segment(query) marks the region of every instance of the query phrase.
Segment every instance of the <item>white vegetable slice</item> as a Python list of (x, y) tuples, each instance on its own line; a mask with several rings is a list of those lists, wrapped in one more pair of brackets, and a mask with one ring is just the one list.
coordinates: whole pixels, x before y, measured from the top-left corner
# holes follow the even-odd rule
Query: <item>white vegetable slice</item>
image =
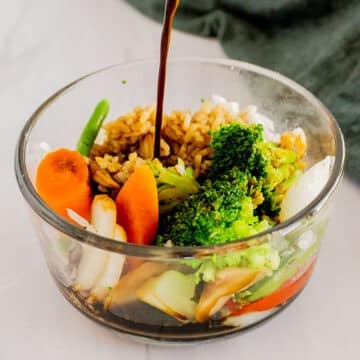
[(304, 130), (300, 127), (296, 127), (298, 128), (295, 128), (292, 132), (296, 135), (300, 136), (301, 140), (305, 145), (306, 143), (306, 136)]
[(196, 303), (192, 300), (194, 296), (196, 284), (193, 275), (186, 275), (180, 272), (173, 270), (169, 270), (156, 277), (148, 279), (136, 292), (137, 297), (142, 301), (176, 318), (181, 321), (186, 321), (194, 319)]
[(211, 97), (211, 102), (216, 105), (225, 105), (227, 102), (226, 98), (223, 97), (217, 94), (212, 94)]
[[(83, 245), (81, 259), (79, 264), (75, 287), (79, 291), (87, 291), (94, 287), (104, 271), (109, 255), (106, 251), (95, 248), (85, 244)], [(113, 200), (106, 195), (96, 195), (92, 203), (91, 210), (91, 224), (95, 229), (96, 233), (105, 237), (113, 238), (114, 236), (116, 220), (116, 206)]]
[(68, 215), (73, 221), (77, 222), (80, 226), (89, 231), (96, 233), (96, 231), (94, 227), (85, 219), (73, 210), (71, 209), (66, 209)]
[(280, 220), (281, 222), (289, 219), (312, 202), (325, 186), (329, 178), (334, 157), (328, 156), (314, 165), (303, 174), (300, 177), (288, 190), (281, 205)]
[(257, 107), (252, 105), (250, 105), (242, 112), (247, 114), (246, 118), (247, 120), (250, 124), (259, 124), (263, 125), (264, 131), (264, 138), (269, 141), (278, 142), (279, 140), (279, 135), (275, 133), (274, 125), (273, 121), (264, 115), (258, 112)]
[(211, 94), (211, 102), (216, 105), (222, 105), (229, 111), (234, 115), (238, 115), (240, 111), (239, 108), (239, 104), (236, 102), (230, 102), (226, 100), (227, 99), (217, 94), (213, 94), (212, 96)]
[(103, 145), (107, 139), (107, 133), (105, 129), (101, 127), (96, 138), (95, 139), (94, 143), (98, 145)]
[(243, 328), (249, 326), (250, 326), (264, 319), (272, 314), (276, 311), (277, 311), (277, 308), (276, 308), (265, 311), (257, 312), (252, 312), (241, 315), (228, 317), (224, 322), (223, 324), (226, 326), (239, 327)]
[(78, 272), (74, 288), (79, 291), (87, 291), (92, 288), (103, 271), (107, 261), (108, 255), (104, 250), (97, 249), (85, 244), (82, 248), (82, 253), (81, 258), (78, 269)]
[[(112, 288), (118, 281), (122, 272), (123, 267), (125, 259), (125, 256), (120, 254), (115, 253), (111, 253), (109, 256), (103, 273), (100, 277), (90, 294), (100, 301), (104, 299)], [(120, 225), (116, 225), (114, 239), (118, 241), (125, 242), (127, 241), (126, 234), (124, 230)]]
[(113, 238), (114, 236), (116, 221), (116, 207), (115, 203), (109, 196), (105, 195), (96, 195), (92, 203), (91, 212), (91, 223), (95, 228), (97, 233), (102, 236), (107, 237)]

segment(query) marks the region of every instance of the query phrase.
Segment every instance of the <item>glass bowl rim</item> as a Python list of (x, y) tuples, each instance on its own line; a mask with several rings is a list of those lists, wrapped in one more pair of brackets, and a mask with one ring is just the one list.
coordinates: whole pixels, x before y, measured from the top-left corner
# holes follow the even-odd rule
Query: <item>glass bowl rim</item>
[(170, 247), (151, 245), (140, 245), (121, 242), (92, 233), (67, 221), (52, 211), (38, 195), (36, 190), (31, 181), (26, 168), (25, 153), (28, 139), (32, 129), (36, 124), (41, 115), (51, 104), (68, 91), (87, 79), (121, 67), (145, 64), (156, 64), (159, 60), (154, 58), (125, 61), (99, 69), (83, 76), (63, 87), (52, 95), (40, 105), (26, 122), (20, 134), (15, 151), (15, 173), (19, 188), (26, 201), (30, 206), (46, 223), (77, 241), (105, 250), (138, 257), (149, 258), (189, 258), (209, 255), (215, 253), (226, 253), (238, 247), (241, 248), (245, 242), (265, 237), (276, 232), (285, 234), (299, 227), (304, 219), (311, 217), (318, 213), (335, 191), (343, 174), (345, 155), (345, 146), (343, 136), (339, 126), (330, 111), (311, 93), (296, 82), (277, 72), (249, 63), (237, 60), (194, 57), (169, 58), (169, 64), (179, 63), (212, 65), (225, 67), (258, 74), (274, 80), (290, 88), (300, 94), (318, 110), (327, 119), (335, 139), (335, 159), (331, 175), (325, 186), (315, 199), (298, 213), (284, 222), (255, 235), (223, 244), (217, 244), (209, 246), (183, 247), (176, 246)]

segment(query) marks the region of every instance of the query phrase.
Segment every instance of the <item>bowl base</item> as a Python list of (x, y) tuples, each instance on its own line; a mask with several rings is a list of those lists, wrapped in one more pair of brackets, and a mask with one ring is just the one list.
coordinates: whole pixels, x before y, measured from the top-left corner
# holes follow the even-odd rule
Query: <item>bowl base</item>
[(57, 286), (66, 299), (80, 312), (89, 318), (106, 327), (114, 330), (118, 333), (124, 334), (137, 341), (148, 344), (165, 345), (177, 345), (195, 343), (202, 343), (216, 339), (225, 339), (237, 335), (241, 332), (245, 332), (263, 324), (287, 307), (302, 291), (302, 289), (285, 303), (277, 307), (274, 312), (250, 325), (243, 327), (238, 327), (226, 326), (219, 323), (219, 325), (206, 323), (202, 324), (184, 324), (180, 326), (173, 326), (151, 325), (127, 320), (116, 316), (108, 312), (98, 310), (93, 306), (87, 305), (73, 289), (64, 286), (55, 279)]

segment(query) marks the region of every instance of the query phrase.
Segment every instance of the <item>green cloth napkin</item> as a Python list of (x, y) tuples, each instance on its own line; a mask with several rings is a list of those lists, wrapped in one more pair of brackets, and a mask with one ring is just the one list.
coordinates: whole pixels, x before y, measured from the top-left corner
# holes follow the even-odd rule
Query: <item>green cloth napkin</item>
[[(318, 96), (329, 108), (339, 122), (346, 139), (347, 151), (346, 171), (354, 179), (360, 181), (360, 0), (185, 0), (181, 0), (174, 22), (176, 28), (203, 36), (216, 37), (221, 43), (228, 56), (264, 66), (282, 73), (298, 82)], [(162, 20), (165, 0), (126, 0), (144, 13), (158, 21)]]

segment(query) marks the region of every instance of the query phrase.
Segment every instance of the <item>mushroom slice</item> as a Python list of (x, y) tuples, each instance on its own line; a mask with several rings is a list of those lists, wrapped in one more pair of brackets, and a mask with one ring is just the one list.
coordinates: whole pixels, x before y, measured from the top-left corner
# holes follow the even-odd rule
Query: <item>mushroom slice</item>
[[(96, 248), (85, 244), (82, 248), (82, 253), (74, 288), (79, 291), (87, 291), (94, 287), (104, 271), (109, 256), (108, 252)], [(107, 237), (112, 238), (114, 237), (116, 218), (116, 206), (113, 200), (106, 195), (98, 195), (95, 196), (91, 206), (91, 224), (97, 234)]]
[(219, 311), (231, 296), (235, 293), (245, 289), (264, 276), (267, 272), (266, 270), (235, 267), (228, 267), (217, 272), (216, 277), (214, 281), (206, 284), (201, 294), (195, 313), (195, 317), (198, 322), (204, 322), (212, 315)]
[[(122, 272), (123, 267), (125, 259), (125, 256), (120, 254), (115, 253), (111, 253), (108, 257), (107, 263), (103, 272), (91, 292), (91, 296), (95, 298), (98, 301), (102, 301), (106, 296), (111, 289), (116, 283), (119, 279)], [(126, 234), (124, 230), (120, 225), (115, 225), (114, 239), (118, 241), (125, 242), (127, 241)]]
[(158, 262), (145, 262), (138, 267), (131, 271), (121, 278), (111, 290), (104, 302), (105, 307), (112, 311), (118, 307), (120, 307), (137, 300), (135, 292), (144, 282), (150, 278), (158, 275), (168, 269), (168, 265)]
[(120, 186), (111, 176), (106, 170), (102, 169), (96, 169), (92, 174), (93, 180), (97, 183), (105, 187), (105, 188), (118, 189), (120, 188)]
[(196, 284), (195, 278), (193, 274), (186, 275), (178, 271), (173, 270), (169, 270), (156, 277), (154, 277), (146, 281), (136, 292), (137, 297), (142, 301), (154, 307), (183, 322), (191, 321), (194, 319), (196, 303), (191, 299), (194, 297)]

